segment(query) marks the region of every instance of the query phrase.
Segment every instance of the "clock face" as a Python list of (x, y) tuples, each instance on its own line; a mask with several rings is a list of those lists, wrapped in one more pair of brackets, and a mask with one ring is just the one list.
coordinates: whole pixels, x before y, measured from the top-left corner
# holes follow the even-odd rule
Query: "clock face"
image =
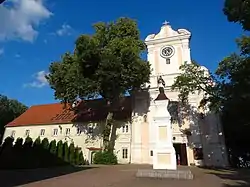
[(169, 58), (173, 56), (174, 52), (174, 48), (170, 46), (169, 46), (162, 48), (161, 52), (161, 56), (164, 58)]

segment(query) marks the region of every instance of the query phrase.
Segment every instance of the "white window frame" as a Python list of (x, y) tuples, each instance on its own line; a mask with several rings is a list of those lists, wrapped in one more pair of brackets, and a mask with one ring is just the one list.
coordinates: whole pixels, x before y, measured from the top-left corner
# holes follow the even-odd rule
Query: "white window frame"
[(122, 159), (128, 159), (128, 149), (129, 148), (126, 147), (122, 148)]
[(128, 133), (129, 131), (129, 125), (125, 124), (127, 125), (123, 125), (122, 128), (122, 133)]
[(76, 131), (77, 130), (76, 134), (79, 135), (81, 135), (82, 131), (80, 127), (77, 127)]
[(14, 130), (12, 130), (11, 133), (11, 137), (15, 138), (16, 131)]
[[(53, 136), (58, 136), (58, 128), (54, 128), (53, 131)], [(55, 134), (55, 132), (56, 132), (56, 133)]]
[(41, 129), (40, 132), (40, 136), (45, 136), (45, 129)]
[(88, 128), (88, 132), (89, 134), (93, 134), (94, 130), (93, 126), (89, 126)]
[(25, 131), (25, 135), (27, 138), (30, 134), (30, 131), (31, 130), (27, 129)]
[(66, 128), (65, 134), (68, 135), (70, 135), (70, 128)]

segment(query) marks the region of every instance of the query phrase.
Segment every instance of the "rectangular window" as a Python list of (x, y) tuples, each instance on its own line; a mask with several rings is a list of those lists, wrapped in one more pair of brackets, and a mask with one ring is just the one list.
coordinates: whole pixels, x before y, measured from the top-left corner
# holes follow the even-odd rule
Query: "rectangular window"
[(16, 133), (14, 129), (11, 133), (11, 137), (15, 138), (13, 137), (15, 137), (15, 133)]
[(42, 136), (46, 135), (45, 134), (45, 129), (41, 129), (40, 134)]
[(54, 129), (53, 132), (53, 136), (57, 136), (58, 134), (58, 129)]
[(25, 132), (25, 136), (29, 136), (30, 134), (30, 130), (26, 130)]
[(66, 128), (66, 135), (70, 135), (70, 128)]
[(122, 132), (124, 133), (128, 133), (128, 125), (123, 125), (122, 128)]
[(77, 127), (77, 135), (80, 135), (81, 133), (82, 132), (80, 127)]
[(150, 154), (150, 156), (153, 156), (153, 151), (151, 149)]
[(123, 159), (127, 159), (128, 157), (128, 149), (127, 148), (123, 148), (122, 151), (122, 157)]

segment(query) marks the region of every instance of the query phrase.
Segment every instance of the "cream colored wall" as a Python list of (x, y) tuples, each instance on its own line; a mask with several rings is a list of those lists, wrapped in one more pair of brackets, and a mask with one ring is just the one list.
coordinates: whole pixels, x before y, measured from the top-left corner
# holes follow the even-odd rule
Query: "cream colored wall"
[[(46, 137), (50, 141), (54, 140), (58, 141), (62, 140), (63, 141), (74, 142), (74, 144), (82, 149), (84, 156), (88, 161), (90, 158), (89, 147), (102, 148), (102, 141), (101, 134), (103, 123), (91, 123), (87, 124), (81, 123), (83, 124), (61, 124), (39, 125), (22, 126), (16, 127), (6, 127), (3, 139), (7, 137), (12, 135), (12, 131), (15, 130), (15, 139), (19, 137), (24, 139), (26, 138), (25, 134), (26, 130), (31, 130), (29, 135), (34, 141), (39, 135), (41, 139)], [(115, 144), (115, 152), (117, 155), (119, 163), (129, 163), (130, 146), (131, 136), (130, 123), (126, 122), (116, 122), (118, 127), (117, 132), (116, 130), (117, 138)], [(128, 158), (124, 159), (122, 157), (122, 148), (128, 148)], [(128, 125), (128, 132), (122, 132), (122, 125)], [(93, 126), (93, 133), (88, 133), (88, 126)], [(82, 134), (77, 134), (77, 126), (82, 130)], [(45, 129), (45, 133), (44, 136), (40, 136), (41, 129)], [(54, 129), (58, 129), (58, 135), (54, 136), (53, 131)], [(70, 127), (70, 135), (66, 135), (66, 129)], [(60, 125), (63, 128), (60, 132)]]

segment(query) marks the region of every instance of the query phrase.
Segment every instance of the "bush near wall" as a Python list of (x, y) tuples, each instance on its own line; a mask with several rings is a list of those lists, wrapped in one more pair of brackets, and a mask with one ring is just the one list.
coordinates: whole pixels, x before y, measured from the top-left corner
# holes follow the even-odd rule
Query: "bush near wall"
[(94, 164), (101, 164), (110, 165), (114, 165), (118, 163), (117, 158), (117, 156), (112, 152), (114, 151), (99, 151), (94, 154), (94, 158), (93, 160)]
[(67, 142), (63, 143), (61, 140), (58, 143), (54, 140), (50, 142), (45, 138), (41, 141), (40, 136), (34, 141), (28, 136), (24, 141), (22, 138), (18, 138), (14, 144), (14, 139), (11, 137), (7, 137), (4, 142), (0, 148), (0, 169), (28, 169), (35, 168), (50, 167), (62, 165), (83, 165), (84, 161), (83, 154), (80, 149), (76, 147), (76, 149), (72, 143), (69, 148)]

